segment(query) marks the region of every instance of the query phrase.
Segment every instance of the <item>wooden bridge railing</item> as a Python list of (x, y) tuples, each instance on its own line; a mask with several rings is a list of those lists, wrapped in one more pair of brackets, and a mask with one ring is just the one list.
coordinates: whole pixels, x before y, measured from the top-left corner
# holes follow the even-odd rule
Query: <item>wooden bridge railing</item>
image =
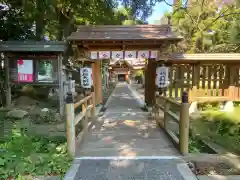
[(198, 101), (200, 97), (200, 99), (212, 99), (216, 98), (217, 101), (221, 99), (226, 99), (230, 101), (240, 101), (240, 66), (235, 63), (229, 63), (229, 61), (210, 61), (212, 62), (205, 61), (201, 61), (201, 63), (190, 61), (186, 61), (182, 62), (178, 61), (178, 63), (165, 65), (169, 67), (169, 75), (168, 79), (169, 81), (169, 85), (163, 93), (167, 97), (176, 99), (180, 99), (184, 91), (187, 91), (189, 94), (189, 101), (191, 102)]
[[(90, 117), (94, 118), (96, 114), (95, 101), (94, 97), (94, 93), (91, 93), (91, 94), (77, 102), (74, 103), (72, 94), (68, 94), (66, 100), (66, 121), (67, 127), (66, 125), (67, 135), (67, 139), (68, 151), (71, 155), (75, 156), (76, 147), (82, 140), (84, 133), (88, 131), (88, 125)], [(76, 137), (76, 125), (78, 124), (81, 123), (82, 127), (81, 131)], [(75, 109), (81, 106), (82, 106), (82, 109), (80, 113), (76, 114)]]
[[(173, 99), (168, 98), (164, 96), (159, 95), (157, 91), (155, 97), (154, 117), (157, 122), (160, 126), (167, 134), (171, 139), (175, 145), (179, 148), (180, 153), (184, 155), (188, 153), (189, 130), (189, 108), (188, 97), (188, 93), (184, 92), (182, 98), (182, 102), (180, 103)], [(163, 117), (160, 116), (163, 115)]]

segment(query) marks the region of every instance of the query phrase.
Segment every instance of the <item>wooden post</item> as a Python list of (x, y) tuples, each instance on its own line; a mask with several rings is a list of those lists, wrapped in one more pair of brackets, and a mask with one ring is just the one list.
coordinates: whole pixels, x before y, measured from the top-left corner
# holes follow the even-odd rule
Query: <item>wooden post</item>
[(154, 104), (154, 100), (156, 88), (155, 82), (156, 72), (157, 63), (156, 63), (155, 59), (149, 59), (148, 62), (146, 69), (145, 78), (145, 102), (147, 106), (152, 106)]
[(59, 91), (59, 99), (60, 115), (63, 116), (64, 116), (64, 90), (63, 77), (62, 62), (62, 55), (60, 55), (59, 54), (58, 59), (57, 65), (58, 65), (57, 69), (58, 75)]
[(94, 71), (92, 72), (95, 72), (95, 79), (94, 77), (95, 83), (94, 83), (95, 85), (94, 89), (95, 95), (95, 100), (96, 104), (101, 104), (102, 102), (102, 82), (101, 67), (101, 60), (98, 60), (94, 62)]
[(5, 80), (6, 96), (6, 105), (9, 109), (11, 106), (11, 89), (10, 78), (10, 74), (9, 67), (10, 69), (9, 64), (9, 60), (6, 54), (5, 55), (4, 60), (5, 76)]
[(181, 107), (180, 115), (179, 130), (179, 141), (180, 153), (182, 153), (184, 155), (188, 154), (188, 150), (189, 132), (189, 107), (188, 98), (188, 94), (187, 92), (183, 92)]
[(75, 154), (75, 123), (74, 118), (75, 120), (74, 111), (74, 104), (73, 97), (72, 93), (68, 92), (67, 94), (66, 103), (66, 123), (67, 137), (67, 141), (68, 153), (72, 155), (73, 157)]
[(94, 92), (92, 92), (92, 101), (93, 107), (91, 113), (91, 117), (94, 118), (96, 117), (96, 106), (95, 99)]
[(190, 96), (190, 100), (191, 102), (195, 100), (194, 99), (197, 95), (197, 84), (199, 81), (200, 75), (199, 77), (200, 73), (200, 65), (198, 64), (194, 64), (193, 66), (192, 81), (192, 88)]
[(88, 106), (87, 101), (85, 101), (82, 105), (83, 109), (82, 107), (82, 112), (85, 111), (85, 117), (83, 123), (83, 130), (85, 133), (88, 129), (88, 113), (89, 113), (87, 108)]
[(229, 88), (228, 86), (229, 90), (229, 96), (230, 100), (234, 101), (235, 99), (235, 85), (236, 71), (236, 67), (231, 65), (229, 67)]
[[(92, 98), (90, 98), (87, 102), (86, 106), (88, 109), (88, 106), (92, 104)], [(88, 112), (88, 118), (92, 117), (91, 116), (91, 110), (87, 110)], [(90, 94), (91, 96), (91, 93)]]
[(144, 101), (147, 106), (148, 89), (148, 71), (147, 64), (145, 64), (144, 75), (145, 73), (144, 80), (144, 90), (145, 88), (144, 93)]
[[(82, 112), (85, 112), (87, 107), (86, 106), (85, 101), (82, 105)], [(85, 97), (84, 96), (84, 98), (85, 98)]]
[(158, 123), (159, 117), (159, 110), (158, 106), (159, 102), (158, 99), (159, 101), (158, 95), (159, 97), (159, 92), (155, 92), (155, 102), (154, 115), (156, 117), (154, 117), (157, 123)]
[(164, 110), (164, 117), (163, 128), (166, 129), (167, 129), (167, 112), (169, 111), (170, 107), (170, 103), (166, 100), (165, 99)]

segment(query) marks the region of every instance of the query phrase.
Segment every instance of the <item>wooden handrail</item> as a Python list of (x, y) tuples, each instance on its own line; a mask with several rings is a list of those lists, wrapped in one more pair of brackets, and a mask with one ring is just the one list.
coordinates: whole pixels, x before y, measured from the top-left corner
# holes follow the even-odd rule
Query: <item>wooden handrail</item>
[(226, 101), (230, 100), (230, 97), (226, 96), (221, 96), (215, 97), (217, 96), (213, 97), (209, 96), (211, 97), (194, 97), (192, 100), (193, 103), (194, 101), (201, 102), (213, 102), (222, 101)]
[(86, 115), (86, 113), (90, 111), (93, 107), (93, 105), (88, 105), (87, 109), (86, 109), (77, 115), (75, 117), (75, 125), (77, 125)]
[(75, 103), (74, 102), (74, 107), (75, 109), (79, 107), (81, 105), (86, 101), (87, 101), (92, 98), (92, 94), (88, 96)]
[[(188, 95), (185, 91), (183, 98), (182, 96), (182, 102), (180, 103), (174, 100), (175, 99), (170, 99), (164, 96), (160, 96), (157, 92), (156, 95), (156, 100), (155, 109), (157, 115), (158, 113), (159, 109), (163, 111), (164, 115), (163, 119), (161, 120), (164, 122), (159, 121), (158, 117), (156, 114), (156, 120), (161, 126), (169, 136), (174, 143), (178, 145), (180, 151), (183, 155), (188, 153), (188, 148), (189, 128), (189, 110)], [(168, 128), (167, 123), (168, 119), (166, 118), (169, 117), (175, 122), (179, 124), (179, 138)], [(180, 107), (180, 116), (177, 115), (175, 111), (174, 113), (170, 108), (171, 105), (175, 105)], [(159, 100), (164, 100), (164, 104), (159, 103), (158, 104)]]
[[(67, 138), (68, 152), (73, 156), (75, 155), (77, 138), (78, 139), (83, 139), (78, 137), (82, 135), (88, 130), (88, 122), (90, 115), (93, 119), (95, 116), (95, 111), (96, 113), (95, 106), (95, 102), (93, 93), (90, 93), (92, 94), (75, 103), (73, 101), (73, 95), (69, 93), (66, 99), (66, 108), (67, 134)], [(83, 129), (77, 137), (75, 135), (76, 129), (76, 125), (80, 122), (82, 122)], [(82, 105), (82, 111), (79, 113), (75, 115), (74, 109), (75, 110), (78, 106)]]
[(167, 115), (171, 117), (175, 122), (179, 123), (180, 119), (180, 117), (178, 115), (171, 111), (167, 111), (166, 114)]
[(158, 94), (156, 94), (156, 98), (159, 98), (169, 102), (170, 103), (174, 104), (178, 106), (179, 106), (181, 105), (182, 104), (173, 99), (168, 98), (164, 96), (162, 96)]

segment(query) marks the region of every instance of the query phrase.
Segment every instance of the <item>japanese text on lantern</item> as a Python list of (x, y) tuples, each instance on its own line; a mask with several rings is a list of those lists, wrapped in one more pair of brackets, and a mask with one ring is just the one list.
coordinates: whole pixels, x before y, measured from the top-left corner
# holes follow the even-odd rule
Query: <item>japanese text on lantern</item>
[(33, 82), (33, 61), (31, 60), (23, 60), (21, 59), (17, 61), (18, 67), (18, 81), (21, 82)]

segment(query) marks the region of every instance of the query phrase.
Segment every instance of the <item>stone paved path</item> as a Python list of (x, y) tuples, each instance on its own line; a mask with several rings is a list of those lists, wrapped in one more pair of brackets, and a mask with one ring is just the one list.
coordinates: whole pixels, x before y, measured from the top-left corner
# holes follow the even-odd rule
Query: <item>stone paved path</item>
[(176, 157), (181, 155), (179, 153), (161, 130), (159, 129), (154, 121), (148, 120), (148, 113), (141, 110), (142, 106), (136, 96), (126, 83), (119, 83), (116, 87), (105, 106), (106, 110), (97, 120), (96, 124), (85, 138), (83, 143), (77, 152), (77, 156), (75, 162), (75, 171), (77, 171), (73, 179), (76, 180), (98, 180), (128, 180), (132, 179), (137, 180), (153, 180), (157, 179), (172, 180), (180, 180), (184, 179), (177, 167), (183, 164), (183, 160)]

